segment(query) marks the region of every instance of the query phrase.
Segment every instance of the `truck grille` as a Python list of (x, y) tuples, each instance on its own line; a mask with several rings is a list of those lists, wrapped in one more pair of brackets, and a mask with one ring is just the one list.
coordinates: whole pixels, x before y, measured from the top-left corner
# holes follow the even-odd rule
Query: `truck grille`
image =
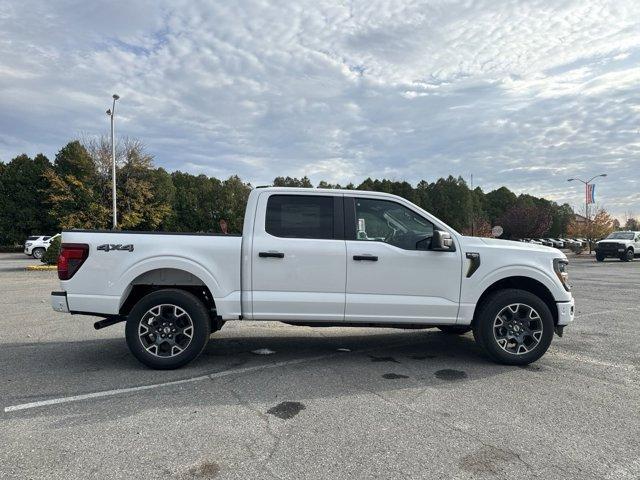
[(604, 252), (617, 252), (619, 248), (624, 248), (624, 245), (619, 243), (606, 243), (602, 244), (599, 244), (597, 247), (598, 250)]

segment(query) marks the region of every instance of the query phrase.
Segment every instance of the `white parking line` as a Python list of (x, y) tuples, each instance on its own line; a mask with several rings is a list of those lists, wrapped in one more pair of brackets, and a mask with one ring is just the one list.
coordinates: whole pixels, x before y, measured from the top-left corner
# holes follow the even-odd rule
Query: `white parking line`
[[(316, 361), (337, 356), (345, 353), (334, 353), (320, 356), (298, 359), (223, 371), (175, 381), (132, 387), (94, 392), (85, 394), (56, 398), (4, 407), (5, 413), (41, 407), (74, 402), (91, 399), (115, 396), (130, 393), (196, 382), (256, 371)], [(549, 353), (553, 355), (596, 365), (623, 369), (627, 371), (636, 371), (635, 365), (618, 364), (600, 361), (589, 357), (561, 352), (554, 349)], [(622, 311), (638, 310), (640, 307), (629, 307), (596, 312), (592, 312), (576, 315), (575, 319), (582, 317)], [(384, 349), (410, 344), (415, 342), (404, 342), (399, 344), (385, 345)], [(362, 353), (370, 350), (374, 350), (381, 347), (375, 347), (368, 349), (355, 351), (351, 353)]]
[(332, 353), (332, 354), (293, 360), (283, 361), (265, 365), (260, 365), (217, 372), (205, 375), (179, 380), (161, 383), (125, 388), (101, 391), (78, 395), (63, 397), (28, 403), (8, 406), (3, 409), (5, 413), (47, 406), (98, 398), (107, 397), (177, 385), (224, 377), (232, 375), (237, 375), (256, 371), (287, 366), (320, 360), (340, 355), (340, 353)]
[(616, 312), (633, 311), (640, 310), (640, 307), (636, 306), (633, 307), (617, 308), (600, 311), (577, 314), (574, 319), (577, 319), (590, 316), (599, 315)]
[[(345, 355), (345, 352), (335, 352), (335, 353), (299, 359), (277, 362), (270, 364), (253, 366), (217, 372), (185, 379), (147, 385), (117, 389), (101, 391), (78, 395), (56, 398), (34, 402), (9, 406), (4, 408), (5, 413), (41, 407), (80, 401), (84, 400), (91, 399), (115, 396), (130, 393), (207, 380), (257, 371), (305, 363)], [(411, 345), (420, 342), (416, 338), (411, 341), (400, 342), (358, 350), (351, 351), (351, 353), (364, 353), (382, 348), (387, 349), (403, 346)]]
[(562, 359), (576, 361), (593, 365), (621, 370), (629, 372), (634, 372), (637, 368), (631, 364), (616, 363), (604, 361), (588, 356), (576, 353), (562, 352), (553, 347), (547, 351), (546, 355), (558, 357)]

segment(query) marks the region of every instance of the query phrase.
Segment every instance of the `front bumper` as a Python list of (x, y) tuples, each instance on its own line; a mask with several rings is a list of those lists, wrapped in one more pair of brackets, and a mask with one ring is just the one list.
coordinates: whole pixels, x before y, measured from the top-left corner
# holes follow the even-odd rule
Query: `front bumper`
[(30, 247), (25, 246), (24, 250), (24, 254), (29, 255), (33, 254), (32, 253), (32, 248), (34, 247), (28, 246)]
[(55, 291), (51, 293), (50, 301), (51, 299), (51, 305), (54, 310), (58, 312), (69, 313), (69, 309), (67, 299), (67, 293), (63, 291)]
[(558, 319), (557, 326), (565, 326), (569, 324), (574, 320), (575, 312), (575, 302), (573, 298), (567, 302), (557, 302), (558, 314)]

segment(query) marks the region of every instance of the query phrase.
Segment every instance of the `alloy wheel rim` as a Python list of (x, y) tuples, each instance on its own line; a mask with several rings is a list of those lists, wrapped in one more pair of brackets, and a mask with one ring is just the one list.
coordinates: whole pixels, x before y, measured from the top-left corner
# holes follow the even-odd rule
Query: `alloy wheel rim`
[(538, 346), (542, 338), (543, 330), (544, 329), (542, 319), (537, 311), (531, 306), (521, 303), (515, 303), (504, 307), (496, 316), (493, 323), (493, 331), (494, 339), (501, 349), (510, 354), (517, 355), (523, 355), (532, 351)]
[(163, 358), (170, 358), (179, 355), (191, 344), (194, 331), (193, 321), (188, 313), (179, 306), (171, 304), (161, 304), (151, 308), (143, 315), (139, 323), (138, 331), (139, 339), (144, 349), (152, 355)]

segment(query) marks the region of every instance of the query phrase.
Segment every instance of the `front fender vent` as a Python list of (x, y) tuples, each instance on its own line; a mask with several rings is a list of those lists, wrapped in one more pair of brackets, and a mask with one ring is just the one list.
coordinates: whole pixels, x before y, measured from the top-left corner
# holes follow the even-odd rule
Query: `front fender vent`
[(476, 252), (466, 252), (466, 258), (470, 260), (469, 268), (466, 275), (466, 278), (470, 278), (478, 269), (481, 263), (480, 254)]

